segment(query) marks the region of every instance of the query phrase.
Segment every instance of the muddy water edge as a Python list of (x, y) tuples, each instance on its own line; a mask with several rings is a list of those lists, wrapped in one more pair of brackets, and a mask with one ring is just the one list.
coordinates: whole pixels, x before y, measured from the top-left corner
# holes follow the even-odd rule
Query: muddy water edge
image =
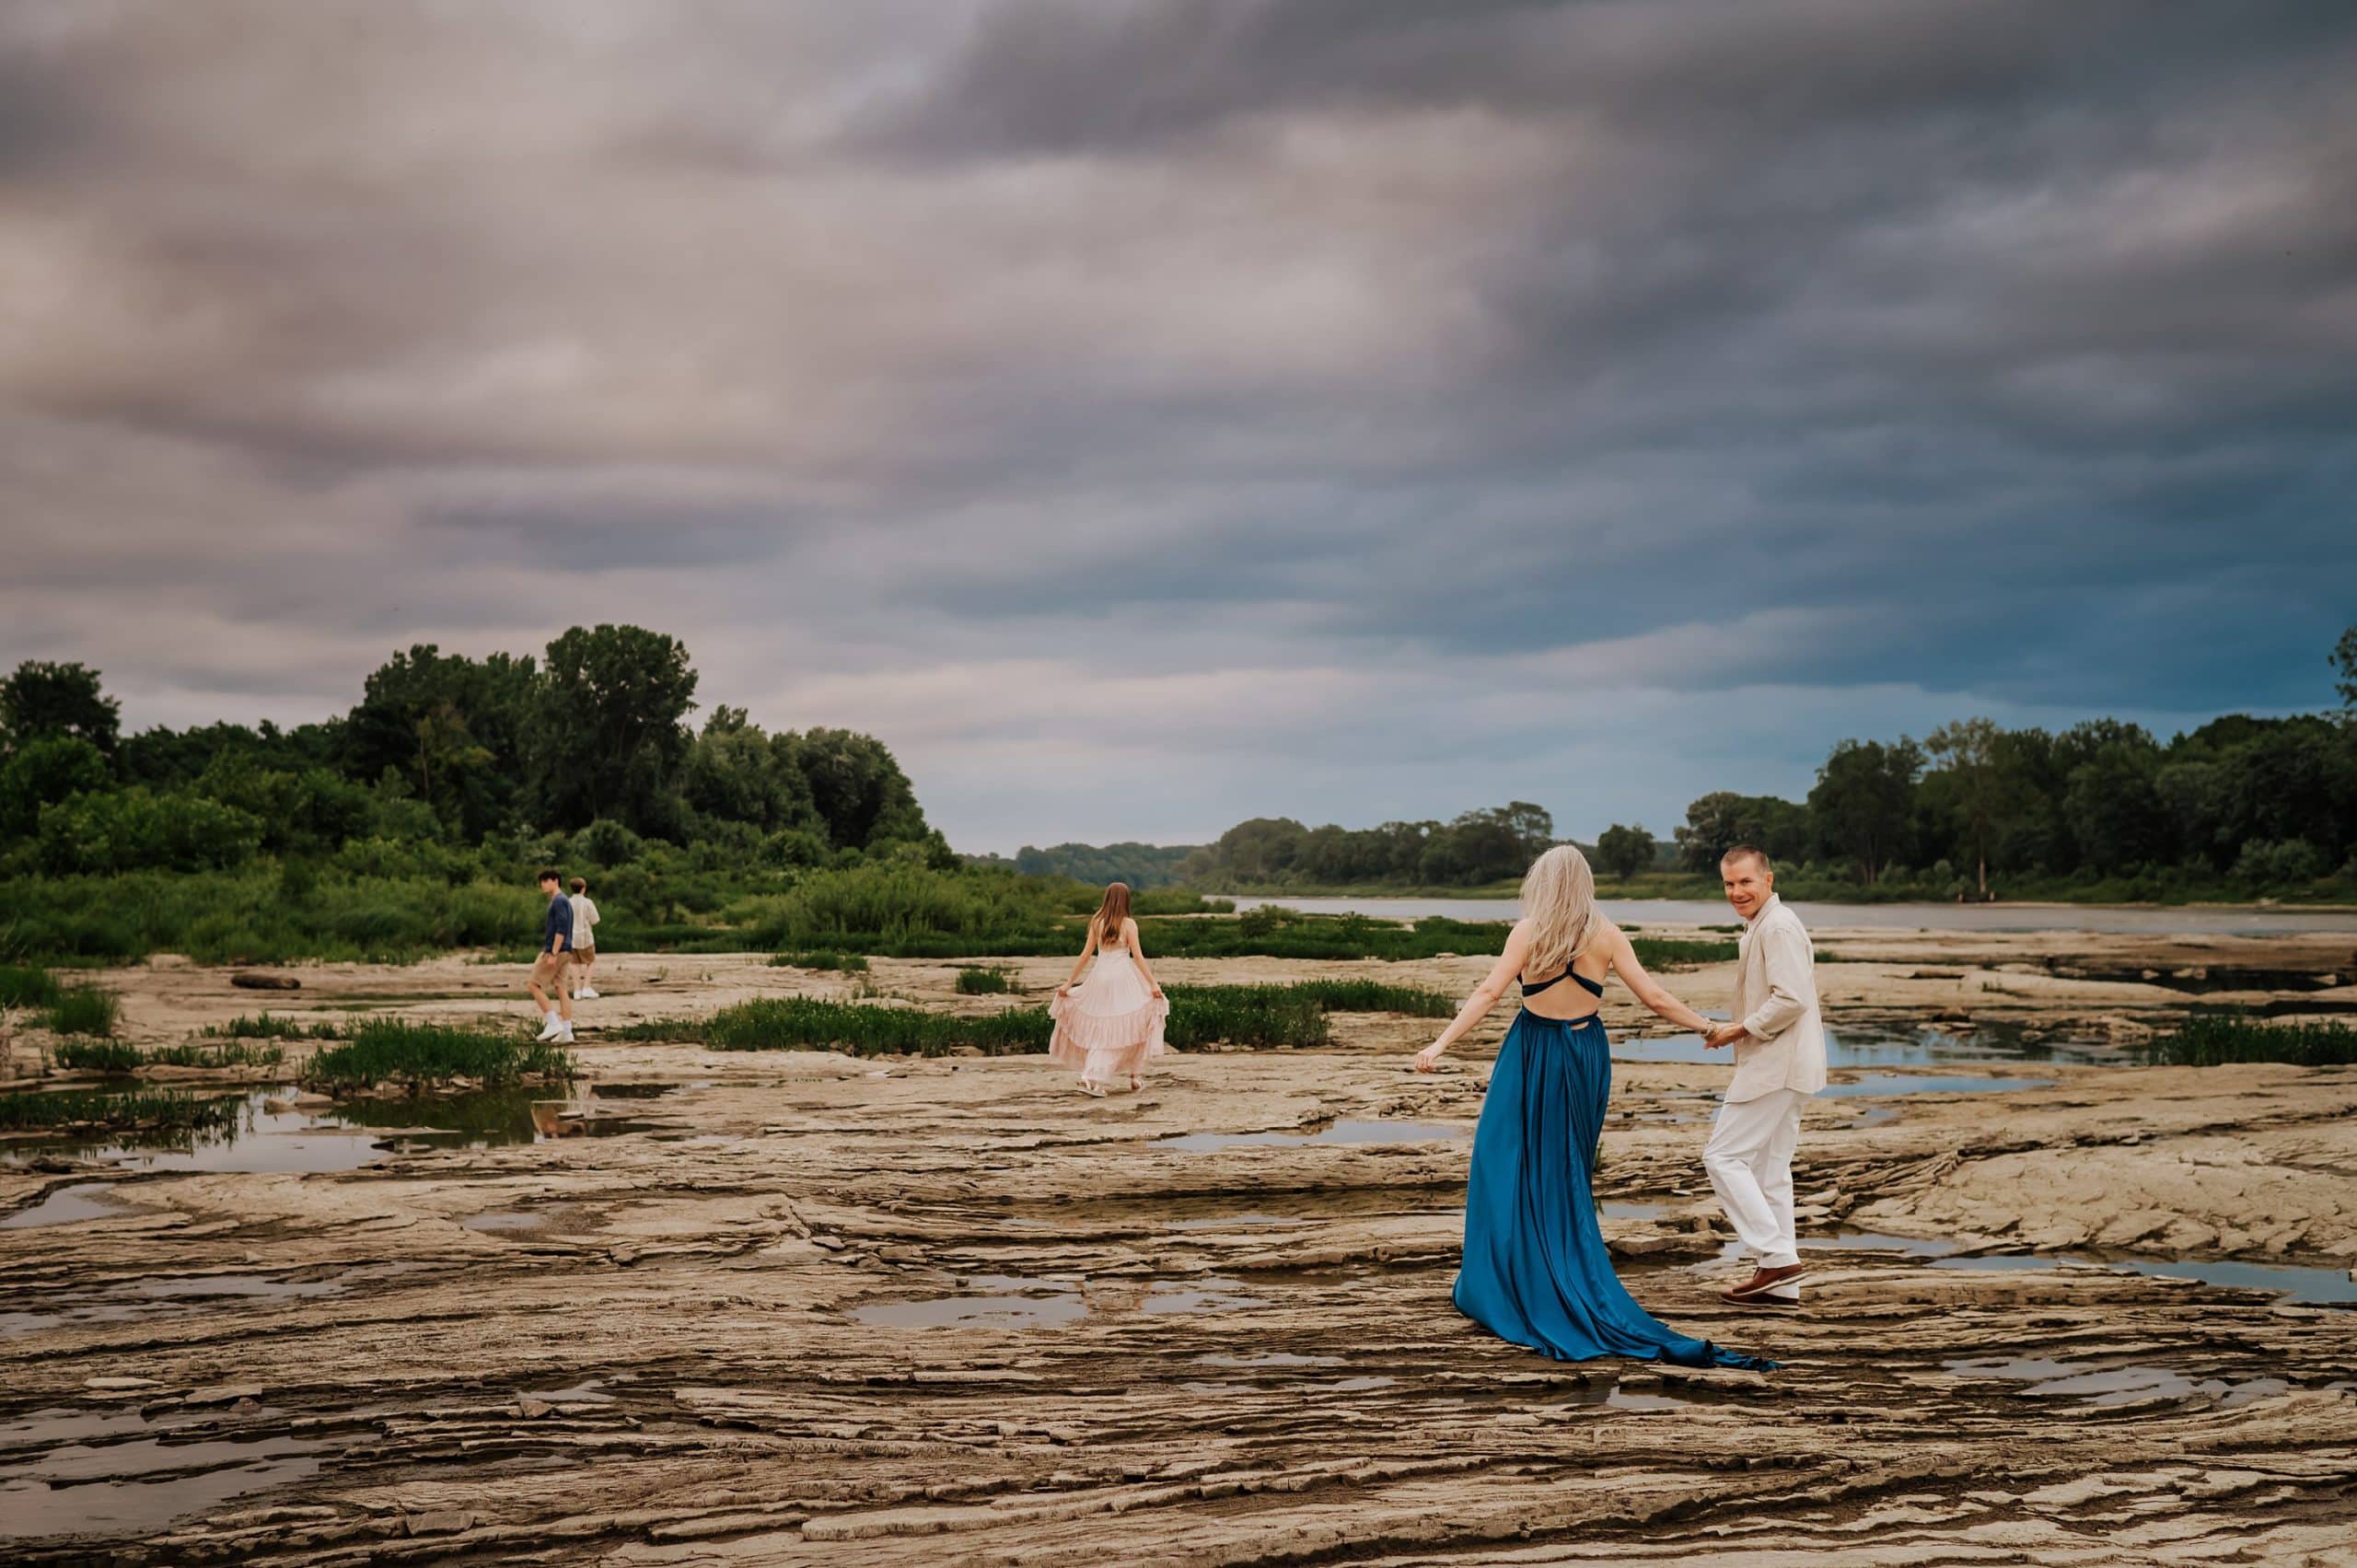
[[(1484, 1339), (1448, 1307), (1467, 1149), (1503, 1012), (1449, 1072), (1403, 1071), (1428, 1021), (1338, 1015), (1330, 1051), (1181, 1055), (1138, 1094), (1088, 1100), (1041, 1058), (888, 1060), (601, 1040), (599, 1030), (773, 993), (843, 994), (844, 977), (768, 967), (762, 958), (610, 958), (580, 1031), (589, 1085), (642, 1086), (607, 1097), (608, 1135), (541, 1137), (509, 1107), (497, 1135), (379, 1101), (243, 1129), (241, 1156), (170, 1160), (91, 1144), (1, 1165), (0, 1305), (0, 1556), (13, 1562), (345, 1563), (450, 1559), (622, 1563), (1183, 1562), (1679, 1562), (1777, 1551), (1781, 1561), (2344, 1562), (2357, 1516), (2357, 1315), (2336, 1290), (2357, 1257), (2357, 1070), (2140, 1067), (2132, 1046), (2196, 1004), (2335, 1013), (2357, 998), (2350, 936), (1821, 930), (1839, 1092), (1811, 1106), (1797, 1168), (1812, 1283), (1803, 1314), (1748, 1317), (1717, 1303), (1725, 1238), (1697, 1160), (1724, 1068), (1682, 1048), (1612, 991), (1606, 1021), (1622, 1046), (1599, 1179), (1604, 1226), (1636, 1296), (1678, 1328), (1776, 1357), (1772, 1375), (1551, 1363)], [(455, 958), (406, 969), (305, 968), (299, 1007), (331, 1016), (343, 1001), (433, 1021), (515, 1016), (510, 976)], [(250, 1008), (221, 973), (165, 962), (110, 974), (134, 1039), (161, 1044)], [(1481, 959), (1404, 963), (1165, 962), (1166, 979), (1204, 982), (1363, 975), (1463, 992)], [(1053, 959), (1010, 963), (1028, 996), (958, 997), (954, 965), (876, 961), (876, 987), (929, 1008), (1036, 1005), (1059, 975)], [(1721, 965), (1667, 977), (1699, 1006), (1725, 1005)]]

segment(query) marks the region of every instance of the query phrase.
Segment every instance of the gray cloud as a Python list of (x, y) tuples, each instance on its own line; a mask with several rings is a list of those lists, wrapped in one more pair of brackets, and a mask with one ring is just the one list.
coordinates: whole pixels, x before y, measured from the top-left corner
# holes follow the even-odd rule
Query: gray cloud
[(2357, 130), (2342, 109), (2357, 27), (2328, 5), (1668, 0), (1409, 6), (1389, 0), (898, 0), (847, 8), (567, 0), (495, 7), (268, 1), (21, 4), (0, 28), (0, 657), (79, 656), (104, 667), (134, 723), (314, 715), (344, 703), (392, 645), (531, 648), (570, 621), (630, 618), (684, 634), (716, 700), (775, 724), (853, 723), (886, 735), (960, 842), (1199, 834), (1254, 810), (1372, 821), (1522, 794), (1587, 831), (1618, 815), (1662, 826), (1703, 787), (1803, 788), (1827, 742), (1980, 712), (2046, 724), (2113, 710), (2162, 726), (2324, 700), (2323, 651), (2357, 602), (2351, 510), (2357, 367)]

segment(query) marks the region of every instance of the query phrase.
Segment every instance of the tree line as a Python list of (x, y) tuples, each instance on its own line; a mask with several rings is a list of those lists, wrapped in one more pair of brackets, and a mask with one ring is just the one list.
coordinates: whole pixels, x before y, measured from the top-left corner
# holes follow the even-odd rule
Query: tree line
[[(2097, 718), (2057, 733), (1971, 718), (1941, 726), (1921, 740), (1843, 740), (1833, 748), (1803, 800), (1719, 790), (1693, 801), (1666, 843), (1640, 825), (1612, 824), (1590, 852), (1600, 872), (1625, 878), (1658, 870), (1709, 876), (1730, 845), (1759, 844), (1795, 878), (1828, 891), (1968, 898), (2098, 887), (2130, 899), (2200, 890), (2297, 892), (2332, 879), (2357, 886), (2357, 626), (2333, 650), (2340, 710), (2281, 718), (2226, 715), (2164, 742), (2136, 725)], [(1549, 813), (1520, 802), (1438, 822), (1391, 822), (1362, 830), (1260, 818), (1239, 824), (1182, 862), (1181, 879), (1205, 889), (1368, 885), (1478, 886), (1512, 879), (1552, 840)]]
[(739, 708), (716, 706), (699, 728), (690, 726), (699, 677), (678, 639), (632, 625), (570, 628), (536, 657), (498, 653), (478, 659), (424, 644), (398, 652), (366, 679), (358, 703), (342, 715), (285, 729), (270, 723), (121, 732), (119, 705), (96, 671), (75, 663), (27, 661), (0, 681), (0, 875), (226, 870), (261, 855), (400, 861), (404, 844), (514, 845), (560, 835), (586, 835), (585, 850), (604, 865), (628, 860), (634, 845), (653, 839), (772, 866), (826, 865), (882, 852), (940, 865), (955, 863), (890, 751), (874, 738), (835, 728), (767, 734)]

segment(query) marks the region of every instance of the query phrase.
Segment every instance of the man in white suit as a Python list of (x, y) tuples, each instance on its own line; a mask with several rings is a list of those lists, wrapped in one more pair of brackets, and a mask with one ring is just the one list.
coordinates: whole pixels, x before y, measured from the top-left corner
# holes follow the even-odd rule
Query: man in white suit
[(1764, 852), (1741, 844), (1728, 851), (1720, 865), (1725, 897), (1744, 922), (1731, 1021), (1708, 1036), (1706, 1045), (1734, 1047), (1735, 1070), (1703, 1156), (1708, 1175), (1740, 1242), (1758, 1260), (1752, 1278), (1721, 1294), (1732, 1305), (1767, 1308), (1795, 1307), (1805, 1270), (1796, 1251), (1791, 1167), (1804, 1103), (1827, 1083), (1825, 1033), (1813, 976), (1813, 947), (1800, 920), (1773, 892), (1773, 870)]

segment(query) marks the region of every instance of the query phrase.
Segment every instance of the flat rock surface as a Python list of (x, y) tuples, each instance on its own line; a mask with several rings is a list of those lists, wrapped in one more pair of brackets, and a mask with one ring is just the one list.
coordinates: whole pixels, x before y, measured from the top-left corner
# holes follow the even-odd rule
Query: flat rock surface
[[(1089, 1100), (1042, 1058), (883, 1060), (598, 1040), (617, 1022), (699, 1015), (749, 994), (846, 994), (848, 981), (737, 957), (605, 959), (579, 1053), (598, 1082), (670, 1085), (625, 1134), (492, 1147), (398, 1148), (356, 1170), (243, 1174), (114, 1167), (0, 1174), (0, 1209), (96, 1189), (89, 1215), (0, 1230), (0, 1556), (11, 1562), (323, 1564), (453, 1560), (644, 1565), (1255, 1563), (2357, 1563), (2357, 1312), (2106, 1263), (2264, 1263), (2346, 1273), (2357, 1259), (2357, 1070), (2140, 1068), (2085, 1056), (1938, 1067), (1941, 1078), (2035, 1078), (2034, 1089), (1827, 1097), (1810, 1106), (1796, 1168), (1812, 1280), (1803, 1313), (1750, 1316), (1718, 1303), (1725, 1234), (1698, 1163), (1720, 1066), (1621, 1063), (1598, 1180), (1606, 1231), (1635, 1295), (1675, 1327), (1782, 1361), (1771, 1374), (1553, 1363), (1488, 1339), (1449, 1307), (1469, 1140), (1504, 1011), (1449, 1072), (1405, 1070), (1430, 1020), (1338, 1016), (1331, 1051), (1178, 1055), (1138, 1094)], [(2330, 997), (2351, 966), (2348, 940), (1826, 933), (1821, 980), (1837, 1028), (1956, 1019), (2102, 1051), (2182, 1013), (2194, 966), (2311, 977), (2261, 993)], [(294, 1011), (514, 1018), (517, 972), (450, 959), (400, 970), (303, 965)], [(255, 1007), (223, 972), (163, 963), (114, 973), (134, 1037), (162, 1041)], [(1239, 960), (1163, 965), (1171, 981), (1364, 974), (1462, 992), (1485, 965), (1473, 958), (1391, 965)], [(884, 999), (980, 1011), (1011, 999), (956, 997), (953, 966), (876, 961)], [(1665, 978), (1697, 1005), (1725, 1005), (1724, 965)], [(1606, 1020), (1623, 1041), (1652, 1024), (1614, 987)], [(1013, 962), (1036, 1006), (1063, 964)], [(1202, 1133), (1279, 1135), (1210, 1147)]]

